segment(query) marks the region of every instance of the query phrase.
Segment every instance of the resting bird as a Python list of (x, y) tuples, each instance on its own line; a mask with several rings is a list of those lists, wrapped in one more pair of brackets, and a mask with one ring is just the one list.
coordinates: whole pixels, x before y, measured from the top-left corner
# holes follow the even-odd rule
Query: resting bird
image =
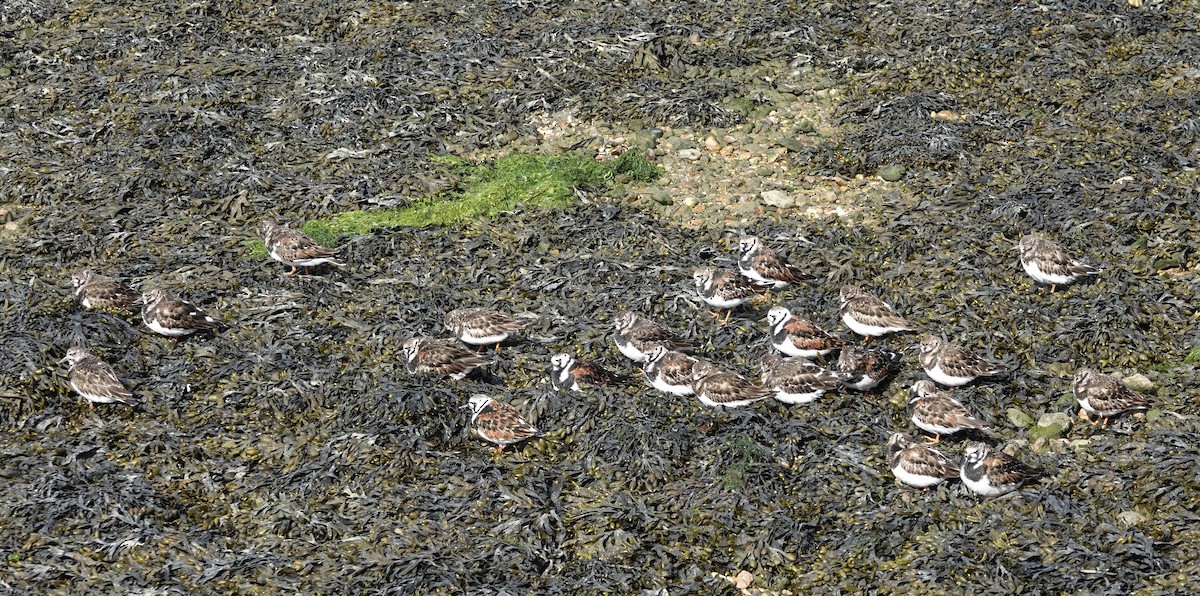
[(269, 218), (261, 222), (259, 230), (263, 237), (269, 255), (273, 259), (291, 267), (288, 275), (294, 275), (299, 267), (308, 268), (327, 263), (336, 266), (343, 266), (333, 257), (339, 249), (330, 249), (320, 246), (303, 233), (289, 228), (273, 219)]

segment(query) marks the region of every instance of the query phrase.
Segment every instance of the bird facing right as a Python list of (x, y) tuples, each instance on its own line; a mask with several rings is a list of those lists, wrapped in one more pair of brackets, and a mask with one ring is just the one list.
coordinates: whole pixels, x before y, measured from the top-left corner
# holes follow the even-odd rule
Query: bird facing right
[(1017, 247), (1020, 252), (1020, 262), (1027, 274), (1040, 284), (1048, 284), (1052, 294), (1058, 285), (1068, 285), (1082, 277), (1098, 274), (1100, 270), (1080, 260), (1064, 247), (1053, 241), (1034, 234), (1028, 234), (1021, 238)]
[(1114, 378), (1085, 367), (1078, 370), (1074, 377), (1073, 391), (1082, 411), (1097, 418), (1092, 422), (1093, 426), (1103, 419), (1103, 427), (1107, 426), (1109, 419), (1125, 412), (1150, 409), (1152, 402), (1148, 396), (1135, 392), (1127, 388)]

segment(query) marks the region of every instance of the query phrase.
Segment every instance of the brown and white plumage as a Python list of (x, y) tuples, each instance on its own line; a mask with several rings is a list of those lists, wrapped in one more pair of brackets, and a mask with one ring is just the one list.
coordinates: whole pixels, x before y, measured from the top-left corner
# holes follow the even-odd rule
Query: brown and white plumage
[(196, 305), (168, 293), (161, 289), (154, 288), (145, 291), (142, 297), (143, 305), (141, 316), (146, 326), (156, 333), (170, 337), (179, 337), (192, 334), (200, 330), (216, 330), (224, 325), (207, 314)]
[(496, 400), (486, 395), (478, 394), (470, 397), (468, 403), (461, 407), (472, 409), (471, 423), (475, 434), (487, 441), (496, 444), (495, 451), (500, 452), (505, 446), (523, 441), (543, 434), (537, 428), (526, 420), (513, 406)]
[(909, 435), (897, 432), (891, 435), (885, 446), (885, 451), (889, 468), (899, 481), (913, 487), (924, 488), (938, 484), (947, 479), (960, 478), (960, 465), (950, 457), (928, 446), (916, 443)]
[(970, 429), (984, 430), (986, 425), (971, 414), (962, 403), (948, 394), (937, 390), (930, 381), (924, 380), (916, 382), (911, 389), (907, 408), (911, 421), (919, 428), (935, 435), (935, 442), (939, 440), (941, 435), (954, 433)]
[(1052, 293), (1058, 285), (1066, 285), (1072, 283), (1081, 277), (1098, 274), (1100, 270), (1082, 261), (1058, 243), (1034, 234), (1028, 234), (1021, 238), (1017, 247), (1020, 252), (1020, 262), (1025, 271), (1038, 283), (1050, 285)]
[(566, 353), (559, 353), (552, 356), (551, 361), (551, 384), (554, 389), (559, 390), (581, 391), (581, 383), (596, 385), (613, 385), (622, 381), (623, 377), (614, 373), (591, 361), (576, 358)]
[(1081, 368), (1075, 373), (1073, 389), (1075, 397), (1081, 408), (1088, 415), (1103, 419), (1106, 427), (1109, 418), (1131, 411), (1149, 409), (1152, 404), (1150, 397), (1133, 391), (1127, 388), (1116, 379), (1088, 368)]
[(694, 272), (693, 279), (698, 295), (708, 304), (716, 309), (726, 310), (726, 323), (733, 309), (745, 303), (755, 296), (770, 289), (770, 285), (754, 281), (734, 271), (709, 267), (701, 267)]
[(844, 323), (854, 332), (867, 338), (878, 337), (888, 334), (913, 330), (913, 326), (906, 320), (897, 314), (889, 304), (852, 285), (844, 285), (840, 291), (840, 305), (839, 312)]
[(773, 353), (761, 358), (760, 365), (761, 379), (763, 387), (773, 390), (775, 398), (782, 403), (795, 405), (809, 403), (820, 397), (826, 392), (840, 387), (842, 383), (841, 375), (825, 369), (803, 357), (795, 357), (783, 358)]
[(681, 352), (669, 350), (664, 345), (657, 345), (651, 350), (643, 367), (643, 374), (647, 382), (657, 390), (672, 394), (685, 396), (693, 394), (692, 383), (692, 369), (698, 359)]
[(271, 258), (291, 267), (290, 275), (295, 273), (298, 267), (314, 267), (322, 264), (343, 265), (334, 258), (339, 249), (330, 249), (319, 245), (303, 233), (289, 228), (273, 219), (269, 218), (261, 222), (259, 229), (264, 238), (264, 242)]
[(81, 347), (71, 347), (62, 361), (69, 363), (70, 367), (68, 372), (69, 382), (72, 388), (88, 401), (90, 407), (97, 403), (105, 404), (118, 402), (133, 407), (138, 406), (131, 393), (119, 379), (112, 367)]
[(812, 278), (797, 267), (788, 262), (782, 255), (766, 247), (758, 237), (748, 236), (740, 240), (738, 248), (738, 267), (741, 274), (750, 279), (770, 286), (774, 289), (781, 289), (793, 283)]
[(662, 345), (669, 350), (686, 351), (695, 348), (693, 343), (662, 327), (656, 323), (631, 311), (621, 311), (614, 320), (614, 340), (619, 351), (628, 358), (638, 362), (644, 362), (655, 346)]
[(837, 361), (834, 366), (835, 370), (842, 374), (844, 384), (855, 389), (865, 392), (875, 388), (898, 371), (901, 357), (899, 353), (887, 350), (869, 348), (864, 346), (847, 346), (841, 350)]
[(743, 376), (705, 360), (700, 360), (693, 364), (692, 375), (692, 387), (694, 395), (706, 406), (732, 408), (747, 405), (774, 395), (776, 391), (757, 386)]
[(766, 320), (770, 326), (772, 347), (788, 356), (798, 356), (811, 359), (827, 354), (846, 345), (845, 341), (827, 332), (809, 320), (795, 315), (785, 307), (780, 306), (769, 309)]
[(965, 385), (980, 377), (994, 377), (1006, 375), (1007, 371), (1004, 367), (989, 361), (958, 345), (933, 335), (926, 335), (921, 338), (919, 346), (920, 351), (919, 360), (926, 373), (937, 383), (952, 387)]
[(447, 312), (443, 318), (443, 325), (463, 342), (473, 345), (498, 345), (511, 335), (528, 327), (534, 320), (530, 318), (518, 318), (495, 309), (483, 307), (464, 307)]
[(83, 269), (74, 273), (72, 277), (74, 295), (85, 308), (125, 308), (141, 302), (143, 296), (130, 286), (111, 277), (105, 276), (87, 269)]
[(1003, 452), (981, 443), (973, 443), (966, 446), (960, 469), (960, 477), (964, 485), (974, 493), (987, 497), (995, 497), (1014, 491), (1026, 482), (1048, 475), (1046, 471), (1030, 466)]
[(402, 349), (406, 359), (406, 371), (415, 374), (431, 374), (449, 376), (458, 380), (463, 379), (472, 369), (492, 363), (492, 361), (463, 346), (455, 340), (424, 337), (413, 337), (403, 342)]

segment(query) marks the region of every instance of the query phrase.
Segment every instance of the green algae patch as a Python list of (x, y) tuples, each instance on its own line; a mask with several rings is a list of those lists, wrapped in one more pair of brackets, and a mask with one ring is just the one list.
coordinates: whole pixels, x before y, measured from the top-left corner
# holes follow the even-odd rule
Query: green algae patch
[[(456, 225), (482, 217), (492, 217), (521, 207), (560, 208), (577, 203), (576, 189), (604, 190), (614, 183), (648, 183), (660, 177), (663, 172), (638, 151), (628, 151), (604, 164), (587, 155), (544, 156), (514, 153), (485, 163), (477, 163), (455, 156), (436, 156), (433, 161), (447, 170), (447, 174), (460, 180), (461, 191), (449, 191), (401, 208), (352, 211), (337, 214), (330, 218), (309, 221), (299, 229), (323, 246), (335, 246), (340, 236), (366, 233), (379, 228), (438, 226)], [(266, 258), (265, 246), (258, 240), (248, 244), (251, 258)]]

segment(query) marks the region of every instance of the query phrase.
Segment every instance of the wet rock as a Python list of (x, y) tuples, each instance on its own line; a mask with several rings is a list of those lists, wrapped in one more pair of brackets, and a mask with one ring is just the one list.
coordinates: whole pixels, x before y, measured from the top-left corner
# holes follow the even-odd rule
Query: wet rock
[(1011, 407), (1006, 410), (1006, 415), (1010, 423), (1019, 428), (1028, 428), (1034, 424), (1033, 418), (1028, 414), (1019, 408), (1015, 407)]
[(900, 180), (903, 176), (905, 172), (905, 168), (901, 165), (895, 164), (891, 164), (880, 169), (879, 175), (884, 181), (894, 182)]
[(1056, 439), (1061, 437), (1070, 427), (1072, 423), (1072, 419), (1069, 414), (1062, 412), (1046, 413), (1039, 417), (1038, 421), (1036, 426), (1028, 430), (1027, 436), (1031, 439)]
[(787, 192), (780, 190), (768, 190), (760, 193), (760, 198), (765, 205), (780, 208), (790, 207), (796, 203), (796, 199)]
[(1145, 375), (1141, 373), (1137, 373), (1125, 377), (1121, 379), (1122, 384), (1130, 390), (1145, 393), (1153, 392), (1158, 386)]

